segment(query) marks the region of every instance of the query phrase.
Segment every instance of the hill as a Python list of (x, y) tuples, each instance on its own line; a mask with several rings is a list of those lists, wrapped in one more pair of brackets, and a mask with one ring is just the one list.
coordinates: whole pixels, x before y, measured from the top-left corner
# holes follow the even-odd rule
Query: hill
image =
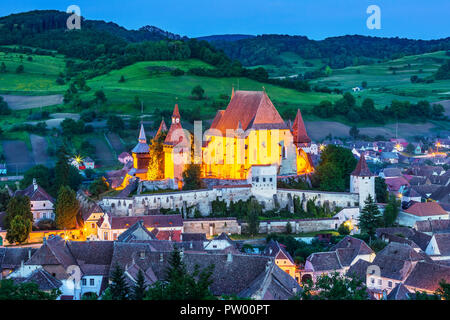
[(226, 34), (222, 35), (214, 35), (198, 37), (196, 39), (200, 41), (203, 40), (210, 42), (219, 41), (235, 41), (252, 38), (256, 37), (254, 35), (236, 34)]
[(320, 59), (324, 64), (334, 68), (341, 68), (356, 65), (374, 63), (382, 60), (398, 58), (407, 55), (413, 55), (442, 50), (450, 50), (450, 38), (435, 40), (419, 40), (396, 38), (385, 38), (355, 35), (350, 35), (338, 37), (332, 37), (317, 41), (309, 39), (304, 36), (274, 35), (261, 35), (256, 37), (233, 41), (211, 41), (214, 46), (223, 50), (232, 59), (238, 59), (244, 66), (267, 65), (283, 66), (288, 62), (279, 56), (286, 52), (292, 52), (304, 59)]

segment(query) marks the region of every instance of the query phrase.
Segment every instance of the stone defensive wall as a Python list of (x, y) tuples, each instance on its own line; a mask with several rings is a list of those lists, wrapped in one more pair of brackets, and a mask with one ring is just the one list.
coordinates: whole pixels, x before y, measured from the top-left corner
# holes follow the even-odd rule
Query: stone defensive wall
[(293, 211), (293, 202), (295, 197), (299, 197), (300, 201), (304, 200), (303, 205), (306, 210), (306, 202), (309, 200), (315, 200), (315, 204), (321, 206), (327, 202), (331, 209), (338, 207), (344, 208), (358, 206), (359, 204), (359, 194), (355, 193), (337, 192), (314, 191), (310, 190), (282, 189), (278, 189), (276, 195), (279, 207), (281, 208), (288, 207), (292, 213)]
[(211, 212), (211, 202), (215, 200), (227, 201), (228, 205), (231, 201), (247, 200), (253, 195), (264, 204), (266, 209), (271, 210), (276, 202), (279, 209), (287, 207), (292, 213), (294, 209), (294, 200), (297, 196), (301, 201), (304, 200), (303, 204), (306, 210), (306, 201), (311, 199), (315, 200), (316, 205), (322, 205), (327, 202), (332, 210), (337, 206), (342, 208), (358, 206), (359, 200), (359, 194), (353, 193), (313, 191), (309, 190), (278, 189), (273, 197), (263, 197), (261, 192), (253, 194), (251, 185), (222, 185), (220, 186), (215, 186), (211, 189), (203, 189), (188, 191), (179, 191), (160, 193), (148, 193), (137, 195), (130, 197), (107, 197), (103, 198), (100, 204), (105, 211), (114, 215), (123, 216), (134, 216), (151, 214), (151, 211), (162, 209), (179, 210), (183, 213), (184, 217), (187, 218), (186, 213), (192, 214), (195, 209), (199, 210), (203, 216), (208, 216)]

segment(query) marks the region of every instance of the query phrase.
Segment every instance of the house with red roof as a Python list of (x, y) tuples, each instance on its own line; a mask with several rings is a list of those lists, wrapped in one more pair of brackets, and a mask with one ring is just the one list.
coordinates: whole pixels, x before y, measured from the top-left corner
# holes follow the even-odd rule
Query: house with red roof
[(444, 219), (449, 219), (449, 213), (442, 208), (439, 203), (435, 202), (425, 202), (421, 203), (415, 203), (407, 209), (400, 211), (397, 220), (400, 225), (412, 227), (416, 224), (417, 221), (435, 220)]
[(35, 223), (42, 219), (54, 219), (54, 209), (55, 199), (46, 192), (42, 187), (38, 185), (36, 179), (33, 179), (33, 183), (25, 189), (21, 190), (17, 190), (14, 194), (14, 196), (26, 196), (30, 199), (31, 211), (33, 215), (34, 224)]
[(106, 213), (97, 221), (98, 228), (97, 239), (102, 240), (118, 240), (119, 236), (128, 229), (140, 221), (142, 221), (144, 227), (149, 231), (153, 233), (157, 239), (164, 240), (181, 241), (181, 235), (184, 231), (183, 226), (183, 220), (182, 215), (157, 215), (135, 216), (111, 216)]

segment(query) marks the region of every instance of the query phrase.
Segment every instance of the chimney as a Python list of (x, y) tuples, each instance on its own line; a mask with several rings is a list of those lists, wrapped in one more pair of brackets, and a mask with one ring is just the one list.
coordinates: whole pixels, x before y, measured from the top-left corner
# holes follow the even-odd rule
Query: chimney
[(164, 261), (163, 254), (164, 253), (160, 253), (160, 262), (163, 262)]
[(32, 259), (31, 258), (31, 249), (29, 249), (28, 252), (28, 260)]
[(233, 257), (231, 252), (228, 252), (227, 255), (227, 262), (230, 263), (233, 261)]
[(34, 177), (33, 179), (33, 187), (34, 191), (36, 191), (38, 186), (37, 183), (36, 179)]

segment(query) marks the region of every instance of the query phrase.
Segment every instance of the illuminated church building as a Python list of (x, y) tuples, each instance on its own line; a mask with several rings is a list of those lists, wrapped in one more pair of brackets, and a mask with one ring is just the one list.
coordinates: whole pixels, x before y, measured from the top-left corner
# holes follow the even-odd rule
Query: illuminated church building
[[(252, 166), (273, 165), (277, 167), (279, 176), (296, 176), (310, 173), (314, 170), (309, 154), (309, 149), (311, 141), (307, 134), (301, 114), (299, 109), (292, 127), (283, 120), (265, 91), (233, 91), (230, 102), (225, 110), (218, 110), (210, 128), (203, 135), (201, 170), (202, 178), (219, 179), (247, 179), (249, 173)], [(186, 166), (192, 159), (191, 135), (187, 130), (183, 130), (178, 105), (175, 105), (170, 127), (163, 143), (164, 157), (164, 179), (172, 179), (177, 187), (182, 187), (182, 174)], [(150, 181), (149, 177), (150, 151), (145, 134), (143, 125), (141, 125), (138, 144), (132, 149), (133, 167), (128, 173), (119, 189), (123, 189), (132, 178), (138, 178), (143, 181)], [(167, 130), (166, 124), (162, 121), (156, 136)]]

